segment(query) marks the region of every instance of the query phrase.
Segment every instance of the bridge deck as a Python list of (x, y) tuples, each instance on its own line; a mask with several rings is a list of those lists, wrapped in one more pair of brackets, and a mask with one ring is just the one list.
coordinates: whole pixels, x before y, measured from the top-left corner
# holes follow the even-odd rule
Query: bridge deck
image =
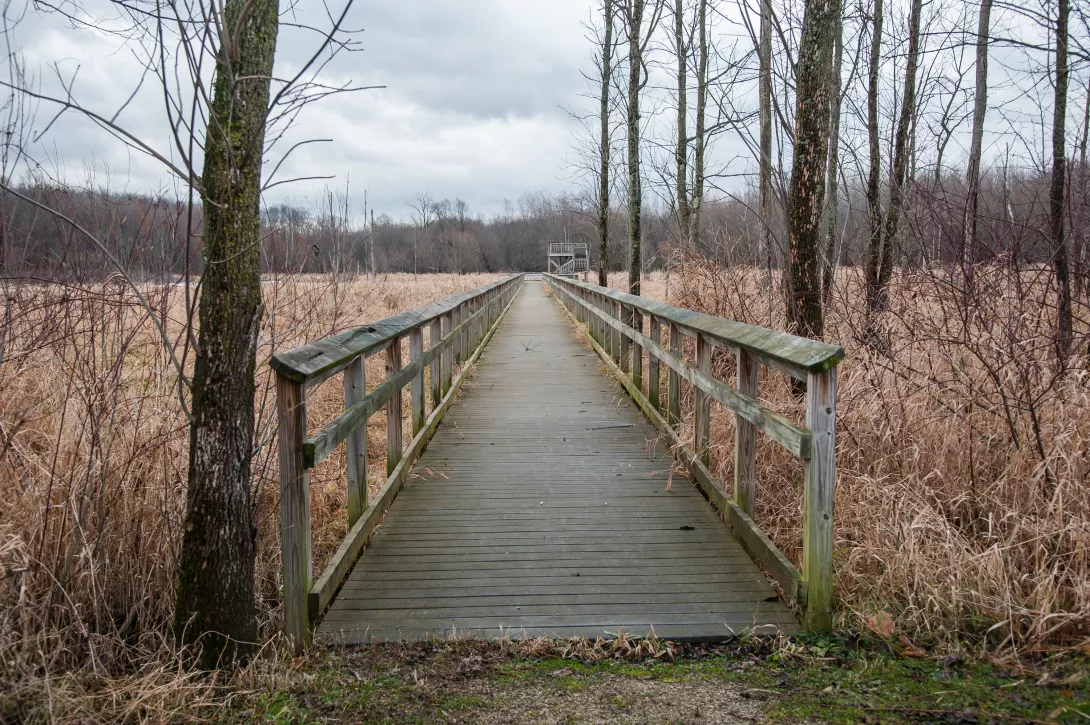
[(758, 625), (771, 624), (792, 632), (796, 621), (717, 515), (688, 481), (676, 476), (667, 491), (672, 461), (668, 451), (653, 443), (657, 434), (612, 379), (596, 371), (596, 355), (573, 338), (572, 329), (539, 283), (526, 284), (482, 356), (474, 379), (454, 406), (315, 633), (320, 640), (348, 643), (449, 636), (453, 631), (487, 637), (548, 635), (593, 637), (623, 632), (686, 640), (711, 640)]

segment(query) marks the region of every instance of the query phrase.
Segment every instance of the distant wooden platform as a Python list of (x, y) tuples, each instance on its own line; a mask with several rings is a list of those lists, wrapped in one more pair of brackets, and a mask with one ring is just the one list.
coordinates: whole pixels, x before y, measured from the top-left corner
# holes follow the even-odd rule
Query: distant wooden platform
[(719, 517), (686, 478), (676, 475), (667, 491), (673, 459), (657, 442), (656, 432), (613, 379), (599, 371), (596, 354), (576, 340), (558, 305), (536, 283), (527, 283), (480, 358), (476, 374), (453, 407), (315, 632), (317, 640), (345, 644), (467, 634), (485, 637), (647, 635), (652, 629), (660, 637), (685, 641), (717, 640), (759, 625), (773, 625), (788, 632), (796, 630), (796, 620)]

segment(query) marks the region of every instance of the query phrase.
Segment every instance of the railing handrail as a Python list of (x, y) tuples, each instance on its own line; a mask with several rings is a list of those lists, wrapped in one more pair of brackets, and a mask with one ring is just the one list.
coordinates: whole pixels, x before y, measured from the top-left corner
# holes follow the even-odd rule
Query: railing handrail
[(323, 339), (272, 355), (270, 365), (274, 371), (291, 380), (311, 386), (340, 371), (356, 358), (380, 352), (411, 329), (426, 325), (464, 303), (506, 283), (518, 275), (511, 275), (502, 279), (471, 290), (454, 294), (442, 300), (391, 316), (371, 324), (352, 328)]
[(690, 336), (703, 335), (722, 346), (741, 348), (758, 357), (761, 362), (778, 368), (798, 379), (805, 380), (807, 375), (835, 367), (846, 355), (842, 347), (786, 333), (669, 305), (662, 302), (577, 280), (565, 280), (570, 284), (604, 296), (676, 325)]
[[(735, 536), (747, 552), (758, 560), (803, 610), (806, 628), (825, 631), (832, 627), (833, 506), (835, 494), (835, 431), (837, 379), (836, 364), (844, 357), (842, 348), (675, 307), (553, 274), (544, 275), (576, 322), (586, 327), (586, 339), (634, 401), (663, 434), (675, 456), (685, 465), (693, 480), (728, 521)], [(784, 555), (753, 520), (756, 489), (756, 432), (763, 431), (804, 462), (802, 572)], [(798, 427), (758, 402), (758, 365), (763, 363), (806, 381), (806, 428)], [(731, 497), (711, 473), (711, 400), (716, 400), (735, 413), (734, 490)], [(712, 349), (717, 345), (732, 351), (736, 358), (736, 385), (726, 383), (713, 377)], [(692, 384), (692, 448), (682, 438), (682, 379)], [(695, 365), (686, 361), (684, 336), (695, 338)], [(668, 369), (668, 400), (664, 406), (660, 394), (662, 366)], [(644, 350), (647, 354), (646, 396), (644, 392)], [(643, 334), (644, 316), (648, 319), (648, 335)]]
[[(518, 291), (523, 275), (518, 274), (458, 295), (273, 356), (271, 365), (276, 374), (280, 485), (281, 553), (283, 576), (283, 616), (285, 633), (299, 653), (310, 638), (314, 621), (329, 604), (418, 459)], [(311, 557), (309, 471), (343, 441), (346, 445), (348, 532), (322, 574), (315, 580)], [(345, 411), (311, 436), (306, 413), (307, 388), (343, 370)], [(383, 406), (386, 412), (386, 480), (371, 502), (368, 495), (366, 423)], [(365, 357), (384, 351), (386, 381), (368, 393), (366, 384)], [(402, 389), (411, 386), (412, 441), (403, 446)], [(402, 339), (408, 340), (410, 361), (404, 365), (402, 359)], [(430, 390), (431, 414), (427, 415), (425, 383)], [(425, 327), (428, 332), (428, 347), (424, 346)], [(455, 377), (454, 365), (463, 365)]]

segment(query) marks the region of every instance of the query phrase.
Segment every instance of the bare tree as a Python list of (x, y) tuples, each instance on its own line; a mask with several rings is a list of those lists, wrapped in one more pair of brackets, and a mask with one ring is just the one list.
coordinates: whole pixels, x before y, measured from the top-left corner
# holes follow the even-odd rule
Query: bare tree
[(640, 139), (641, 129), (640, 96), (648, 80), (645, 54), (661, 15), (663, 5), (662, 0), (653, 0), (648, 14), (648, 0), (620, 0), (626, 39), (628, 43), (628, 75), (626, 124), (627, 128), (628, 206), (628, 292), (639, 295), (642, 266), (641, 251), (642, 239), (642, 179), (640, 165)]
[(1055, 30), (1055, 71), (1052, 146), (1052, 176), (1049, 196), (1053, 262), (1057, 291), (1056, 347), (1061, 367), (1065, 364), (1070, 353), (1073, 336), (1072, 301), (1071, 297), (1067, 249), (1065, 240), (1064, 215), (1066, 171), (1066, 121), (1069, 67), (1068, 62), (1068, 30), (1070, 11), (1069, 0), (1058, 0)]
[(760, 243), (764, 253), (769, 286), (772, 282), (772, 163), (772, 0), (760, 0), (761, 4), (758, 54), (759, 58), (759, 74), (758, 85), (759, 107), (759, 211), (761, 220)]
[(984, 125), (986, 119), (988, 90), (988, 71), (990, 20), (993, 0), (981, 0), (979, 9), (976, 48), (976, 64), (973, 120), (967, 170), (967, 198), (965, 211), (962, 262), (967, 282), (971, 280), (972, 270), (976, 260), (976, 252), (978, 245), (978, 212)]
[(600, 168), (597, 201), (597, 225), (599, 246), (598, 263), (598, 285), (608, 286), (609, 251), (610, 175), (610, 148), (611, 144), (610, 121), (610, 98), (612, 75), (612, 64), (614, 51), (613, 30), (614, 0), (603, 0), (603, 29), (604, 35), (600, 52), (600, 78), (599, 115), (600, 133), (599, 142)]
[(684, 21), (684, 0), (675, 0), (674, 13), (674, 46), (677, 69), (677, 134), (675, 152), (676, 178), (676, 213), (679, 231), (679, 239), (683, 248), (690, 245), (690, 218), (689, 193), (687, 187), (689, 142), (687, 125), (687, 84), (687, 73), (690, 45)]
[(416, 194), (413, 200), (409, 202), (412, 220), (416, 228), (412, 237), (413, 257), (413, 275), (419, 274), (418, 263), (420, 235), (427, 235), (436, 217), (436, 203), (427, 191)]
[(822, 280), (822, 294), (823, 302), (827, 303), (835, 281), (839, 214), (838, 184), (839, 166), (839, 141), (842, 101), (843, 19), (842, 13), (838, 13), (833, 32), (834, 46), (832, 68), (829, 81), (830, 121), (829, 134), (829, 152), (826, 189), (827, 198), (826, 219), (826, 239)]
[(840, 6), (839, 0), (808, 0), (804, 15), (797, 70), (796, 117), (793, 164), (787, 204), (789, 261), (787, 319), (801, 335), (820, 339), (823, 333), (819, 255), (820, 224), (825, 190), (824, 185), (829, 144), (830, 110), (830, 76), (833, 71), (833, 58)]
[(254, 425), (254, 377), (261, 312), (260, 256), (259, 252), (261, 175), (270, 86), (280, 10), (275, 0), (233, 0), (225, 5), (224, 33), (219, 42), (224, 62), (217, 66), (205, 142), (203, 182), (206, 269), (202, 281), (199, 336), (193, 382), (187, 510), (181, 555), (175, 628), (182, 640), (203, 639), (202, 660), (208, 667), (250, 652), (257, 638), (253, 593), (254, 534), (251, 518), (250, 471)]

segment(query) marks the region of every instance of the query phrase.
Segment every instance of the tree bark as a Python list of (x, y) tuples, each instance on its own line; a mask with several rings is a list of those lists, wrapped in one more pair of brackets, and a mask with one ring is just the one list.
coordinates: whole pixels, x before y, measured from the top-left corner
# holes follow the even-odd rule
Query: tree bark
[(829, 144), (830, 110), (830, 76), (832, 72), (836, 30), (840, 9), (839, 0), (808, 0), (804, 14), (797, 69), (796, 122), (792, 173), (787, 202), (789, 266), (789, 303), (787, 307), (788, 322), (794, 325), (798, 335), (820, 339), (823, 333), (820, 272), (818, 246), (825, 189), (824, 185)]
[(705, 179), (706, 129), (706, 110), (708, 90), (708, 71), (709, 49), (707, 35), (707, 0), (700, 0), (698, 5), (699, 19), (699, 54), (698, 67), (695, 141), (694, 158), (694, 172), (689, 227), (691, 249), (695, 252), (701, 251), (701, 213), (704, 194)]
[(909, 30), (909, 42), (902, 102), (895, 136), (893, 165), (890, 187), (889, 207), (885, 221), (884, 240), (875, 269), (877, 276), (873, 284), (876, 297), (870, 311), (881, 311), (889, 308), (889, 285), (892, 275), (894, 244), (898, 231), (904, 196), (903, 190), (910, 157), (910, 136), (916, 117), (916, 79), (920, 49), (920, 25), (923, 0), (912, 0)]
[(883, 212), (881, 206), (881, 191), (880, 187), (881, 163), (880, 137), (878, 122), (879, 84), (879, 66), (881, 59), (881, 50), (883, 15), (883, 0), (874, 0), (868, 87), (868, 120), (869, 164), (867, 184), (868, 217), (870, 233), (865, 271), (868, 336), (872, 332), (873, 316), (883, 305), (884, 291), (881, 284), (881, 267), (883, 263)]
[(685, 41), (684, 28), (684, 0), (675, 0), (674, 18), (675, 42), (675, 51), (677, 62), (677, 135), (675, 152), (676, 172), (676, 201), (680, 243), (683, 248), (688, 248), (690, 244), (690, 230), (689, 193), (687, 187), (688, 165), (687, 106), (687, 77), (688, 45)]
[(640, 295), (642, 223), (642, 184), (640, 164), (640, 93), (642, 89), (642, 75), (643, 65), (641, 36), (646, 0), (629, 0), (627, 7), (628, 19), (629, 65), (627, 121), (628, 204), (628, 241), (629, 247), (628, 288), (629, 294)]
[(602, 50), (602, 72), (600, 96), (600, 169), (598, 205), (599, 257), (598, 262), (598, 285), (608, 286), (609, 251), (609, 233), (610, 189), (609, 185), (610, 159), (609, 97), (612, 72), (613, 34), (613, 0), (603, 0), (604, 28), (604, 40)]
[(253, 592), (255, 533), (251, 510), (250, 481), (254, 423), (254, 382), (256, 346), (261, 314), (259, 206), (266, 117), (278, 26), (278, 4), (270, 0), (230, 0), (225, 7), (225, 42), (214, 80), (214, 94), (206, 132), (203, 185), (205, 267), (199, 309), (199, 336), (194, 374), (187, 502), (174, 627), (181, 642), (201, 642), (201, 662), (206, 668), (247, 657), (252, 651), (257, 636)]
[(978, 28), (976, 46), (976, 63), (975, 98), (970, 150), (967, 171), (967, 201), (965, 210), (962, 258), (963, 273), (967, 291), (971, 286), (973, 269), (978, 257), (978, 241), (979, 191), (984, 124), (986, 117), (988, 89), (987, 79), (988, 67), (988, 49), (992, 0), (981, 0), (978, 18)]
[(1068, 46), (1069, 0), (1058, 0), (1056, 35), (1054, 118), (1052, 139), (1053, 163), (1050, 197), (1050, 222), (1053, 245), (1053, 260), (1057, 291), (1056, 349), (1061, 367), (1065, 365), (1070, 352), (1073, 336), (1072, 304), (1064, 223), (1064, 212), (1066, 169), (1066, 154), (1065, 141), (1068, 83), (1069, 72), (1067, 54)]
[(824, 259), (824, 272), (822, 278), (822, 300), (827, 304), (834, 285), (837, 263), (837, 244), (839, 217), (838, 192), (839, 156), (839, 139), (841, 108), (841, 83), (843, 51), (843, 23), (842, 16), (838, 14), (833, 39), (835, 46), (829, 86), (830, 105), (829, 154), (827, 177), (826, 240)]
[(772, 242), (772, 196), (771, 173), (772, 166), (771, 69), (771, 37), (772, 31), (771, 0), (761, 0), (760, 40), (758, 49), (759, 63), (759, 138), (760, 150), (759, 183), (759, 205), (761, 222), (760, 245), (765, 256), (769, 288), (772, 286), (771, 246)]

